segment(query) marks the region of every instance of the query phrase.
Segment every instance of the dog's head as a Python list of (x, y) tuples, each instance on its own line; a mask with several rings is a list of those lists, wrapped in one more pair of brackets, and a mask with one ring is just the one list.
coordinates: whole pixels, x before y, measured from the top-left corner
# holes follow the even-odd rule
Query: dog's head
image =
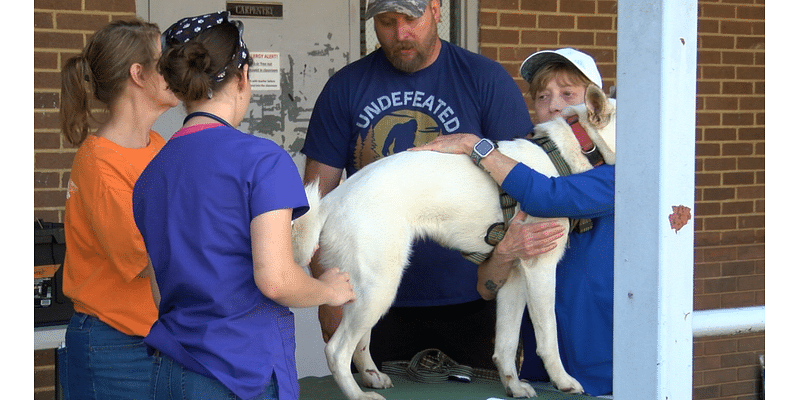
[[(544, 123), (535, 126), (535, 137), (547, 136), (557, 144), (564, 157), (569, 157), (566, 153), (579, 154), (580, 148), (565, 119), (576, 114), (579, 118), (579, 122), (602, 155), (606, 164), (615, 164), (616, 100), (609, 98), (596, 85), (590, 85), (586, 91), (584, 104), (569, 107), (562, 112), (563, 117)], [(587, 163), (584, 157), (580, 162), (587, 166), (584, 170), (592, 167)]]

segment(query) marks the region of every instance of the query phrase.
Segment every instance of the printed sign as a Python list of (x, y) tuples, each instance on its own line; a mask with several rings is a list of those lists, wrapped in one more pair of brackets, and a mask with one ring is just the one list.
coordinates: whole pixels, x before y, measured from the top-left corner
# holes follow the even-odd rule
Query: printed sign
[(253, 64), (250, 68), (249, 73), (252, 91), (280, 91), (280, 53), (276, 52), (250, 52), (253, 59)]

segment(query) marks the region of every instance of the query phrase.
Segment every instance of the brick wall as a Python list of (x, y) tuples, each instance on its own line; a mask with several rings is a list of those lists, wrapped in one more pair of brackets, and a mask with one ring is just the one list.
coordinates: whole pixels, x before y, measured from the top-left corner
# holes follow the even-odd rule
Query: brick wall
[[(765, 9), (763, 0), (745, 0), (733, 2), (699, 0), (698, 5), (698, 35), (696, 181), (695, 226), (695, 310), (765, 305), (765, 182), (765, 87)], [(604, 81), (606, 91), (615, 84), (616, 61), (616, 1), (588, 0), (482, 0), (480, 18), (481, 54), (500, 62), (517, 81), (524, 93), (528, 89), (518, 74), (519, 63), (532, 52), (548, 48), (574, 47), (591, 54), (596, 60)], [(761, 333), (740, 336), (698, 339), (694, 341), (694, 366), (693, 383), (695, 399), (754, 399), (760, 390), (760, 369), (758, 355), (764, 354), (765, 335)]]
[[(763, 0), (734, 3), (703, 1), (699, 3), (698, 37), (698, 54), (695, 234), (695, 310), (765, 305), (765, 9)], [(766, 335), (760, 334), (694, 340), (694, 398), (699, 399), (750, 399), (760, 391), (760, 369), (758, 355), (764, 353)]]
[[(61, 137), (59, 128), (60, 68), (71, 56), (78, 55), (93, 32), (112, 20), (135, 16), (135, 0), (34, 0), (34, 133), (34, 217), (50, 222), (62, 222), (67, 182), (75, 149)], [(34, 399), (39, 400), (56, 399), (55, 381), (54, 350), (34, 351)]]
[(560, 0), (482, 0), (479, 18), (480, 28), (480, 53), (501, 63), (517, 82), (531, 109), (532, 104), (527, 93), (527, 85), (519, 75), (519, 64), (529, 55), (539, 50), (566, 47), (576, 48), (593, 56), (602, 75), (605, 90), (616, 84), (616, 1), (606, 1), (584, 0), (578, 1)]
[(114, 19), (135, 16), (135, 0), (35, 0), (34, 6), (34, 217), (53, 222), (62, 222), (67, 180), (75, 149), (61, 137), (59, 128), (60, 78), (60, 68), (70, 57), (79, 54), (93, 32)]
[(51, 349), (34, 351), (34, 400), (52, 400), (56, 399), (56, 383), (55, 356), (55, 350)]
[[(764, 0), (744, 0), (733, 2), (700, 0), (699, 5), (698, 35), (696, 183), (695, 222), (695, 309), (711, 309), (765, 304), (764, 268), (765, 166), (764, 136), (765, 132)], [(130, 16), (134, 13), (135, 0), (35, 0), (34, 5), (34, 155), (34, 217), (56, 222), (62, 221), (65, 187), (74, 151), (60, 136), (58, 126), (59, 68), (67, 58), (79, 52), (92, 32), (112, 19)], [(616, 1), (588, 0), (482, 0), (480, 16), (481, 53), (500, 62), (517, 81), (523, 93), (526, 87), (518, 75), (519, 62), (531, 53), (544, 48), (576, 47), (595, 57), (607, 90), (616, 83)], [(694, 399), (754, 399), (760, 389), (758, 355), (764, 353), (765, 335), (761, 333), (740, 336), (697, 339), (694, 344)], [(36, 399), (53, 398), (52, 351), (35, 352)]]

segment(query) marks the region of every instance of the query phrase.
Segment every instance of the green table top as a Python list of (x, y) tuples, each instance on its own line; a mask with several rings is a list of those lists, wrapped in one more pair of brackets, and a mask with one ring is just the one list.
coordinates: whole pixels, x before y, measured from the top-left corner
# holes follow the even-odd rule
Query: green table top
[[(388, 400), (398, 399), (409, 400), (425, 400), (429, 399), (446, 400), (467, 400), (514, 399), (505, 395), (505, 390), (500, 382), (481, 379), (474, 379), (469, 383), (450, 381), (442, 383), (420, 383), (412, 381), (403, 376), (390, 375), (394, 387), (386, 389), (361, 388), (366, 391), (374, 391), (382, 395)], [(346, 400), (331, 375), (321, 377), (306, 377), (299, 380), (300, 388), (300, 400)], [(579, 400), (594, 398), (589, 396), (564, 394), (546, 383), (537, 383), (533, 385), (537, 393), (537, 400)], [(356, 381), (360, 383), (359, 374), (354, 374)]]

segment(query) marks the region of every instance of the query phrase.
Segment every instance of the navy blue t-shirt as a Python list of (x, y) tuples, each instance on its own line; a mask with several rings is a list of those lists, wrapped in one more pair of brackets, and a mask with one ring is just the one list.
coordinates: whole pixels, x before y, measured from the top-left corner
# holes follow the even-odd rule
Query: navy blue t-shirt
[[(309, 158), (330, 166), (344, 169), (349, 176), (373, 161), (431, 141), (440, 134), (469, 133), (496, 140), (505, 140), (525, 136), (533, 127), (526, 104), (516, 83), (498, 63), (443, 41), (441, 51), (434, 64), (414, 73), (405, 73), (394, 68), (380, 49), (345, 67), (330, 78), (316, 102), (309, 125), (307, 137), (302, 152)], [(409, 266), (404, 274), (394, 306), (430, 306), (456, 304), (480, 299), (477, 289), (477, 266), (463, 258), (459, 251), (444, 248), (429, 240), (420, 240), (415, 244)]]

